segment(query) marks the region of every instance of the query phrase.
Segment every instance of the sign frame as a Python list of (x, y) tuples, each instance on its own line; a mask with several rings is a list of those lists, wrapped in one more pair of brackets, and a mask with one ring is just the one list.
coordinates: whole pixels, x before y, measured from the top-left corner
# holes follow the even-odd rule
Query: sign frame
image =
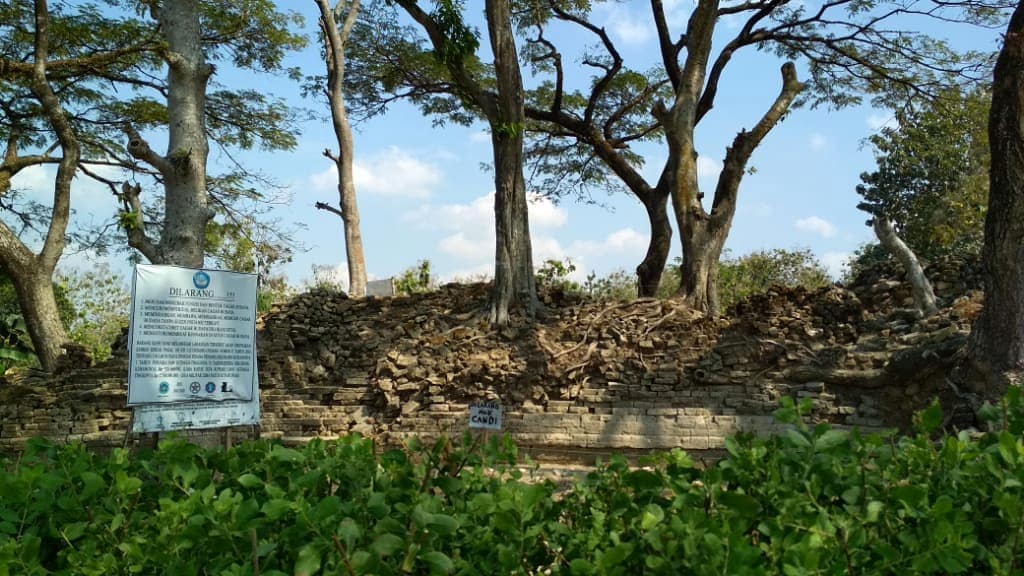
[[(137, 264), (133, 276), (128, 352), (129, 362), (127, 405), (131, 407), (150, 405), (171, 405), (189, 402), (258, 402), (258, 380), (256, 354), (256, 275), (222, 270), (162, 265)], [(239, 364), (238, 347), (248, 344), (248, 365)], [(248, 368), (248, 378), (240, 377), (245, 372), (234, 372), (229, 379), (227, 361), (234, 362), (234, 370)], [(220, 294), (212, 286), (227, 286)], [(154, 336), (153, 340), (143, 340), (140, 336)], [(159, 334), (166, 337), (162, 340), (154, 337)]]

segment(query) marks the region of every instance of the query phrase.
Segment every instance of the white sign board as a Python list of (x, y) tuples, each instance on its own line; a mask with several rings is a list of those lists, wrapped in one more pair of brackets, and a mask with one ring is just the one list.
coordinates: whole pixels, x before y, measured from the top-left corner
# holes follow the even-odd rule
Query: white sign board
[(394, 277), (380, 280), (372, 280), (367, 282), (366, 287), (366, 296), (391, 297), (395, 295)]
[(219, 402), (198, 401), (175, 404), (152, 404), (135, 407), (132, 430), (136, 433), (159, 432), (188, 429), (199, 429), (259, 424), (260, 410), (257, 376), (254, 398), (250, 401), (227, 400)]
[(128, 405), (167, 404), (195, 401), (250, 401), (256, 396), (256, 275), (231, 272), (140, 264), (136, 266), (133, 282), (129, 342)]
[(469, 405), (470, 422), (469, 423), (470, 428), (478, 428), (494, 430), (501, 430), (502, 426), (502, 405), (495, 402), (483, 402)]

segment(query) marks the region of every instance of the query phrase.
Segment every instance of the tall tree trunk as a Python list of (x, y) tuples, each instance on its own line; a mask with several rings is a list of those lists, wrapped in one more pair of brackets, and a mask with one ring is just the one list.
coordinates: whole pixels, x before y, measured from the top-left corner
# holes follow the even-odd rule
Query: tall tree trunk
[(165, 182), (166, 190), (165, 219), (161, 237), (165, 263), (193, 267), (203, 267), (205, 230), (211, 214), (207, 206), (206, 169), (208, 146), (205, 130), (206, 87), (213, 68), (206, 62), (201, 43), (199, 7), (197, 0), (168, 0), (163, 3), (159, 20), (170, 49), (168, 77), (168, 110), (170, 117), (167, 159), (171, 162), (173, 170)]
[(924, 317), (931, 316), (938, 313), (934, 292), (915, 254), (902, 240), (896, 233), (891, 221), (887, 218), (875, 216), (873, 223), (873, 228), (881, 244), (894, 256), (899, 260), (911, 285), (913, 298), (918, 312)]
[[(44, 370), (52, 371), (63, 352), (62, 347), (68, 339), (60, 318), (52, 283), (53, 273), (64, 249), (65, 235), (70, 213), (71, 184), (81, 155), (79, 143), (61, 105), (46, 78), (46, 68), (49, 51), (49, 15), (46, 0), (35, 0), (35, 45), (31, 89), (58, 138), (62, 154), (54, 183), (53, 202), (51, 219), (41, 251), (35, 255), (8, 226), (0, 222), (0, 264), (8, 271), (17, 292), (20, 308), (36, 353)], [(16, 148), (17, 140), (12, 133), (0, 170), (0, 194), (8, 190), (11, 176), (29, 165), (19, 161)]]
[(494, 55), (497, 80), (497, 95), (493, 112), (489, 117), (495, 164), (495, 215), (496, 235), (495, 278), (491, 304), (491, 321), (499, 325), (508, 323), (510, 307), (519, 304), (525, 306), (530, 314), (534, 312), (537, 302), (528, 219), (528, 209), (523, 172), (523, 148), (525, 124), (524, 98), (521, 74), (511, 26), (511, 15), (508, 0), (486, 0), (485, 9), (491, 46)]
[(1004, 42), (995, 67), (989, 123), (989, 136), (991, 153), (989, 201), (985, 224), (982, 258), (985, 300), (983, 311), (973, 326), (969, 347), (969, 356), (989, 386), (1001, 384), (1007, 371), (1024, 369), (1024, 124), (1024, 6), (1024, 2), (1019, 2), (1010, 20)]
[[(538, 305), (534, 275), (523, 169), (523, 141), (525, 126), (524, 93), (513, 33), (509, 0), (485, 0), (485, 12), (495, 71), (495, 90), (487, 89), (465, 66), (468, 55), (463, 52), (470, 33), (461, 22), (445, 22), (443, 27), (414, 0), (394, 0), (427, 32), (436, 54), (447, 68), (463, 97), (473, 103), (488, 120), (490, 126), (495, 169), (495, 277), (490, 306), (491, 321), (500, 325), (508, 322), (510, 309), (517, 305), (524, 305), (531, 316)], [(459, 37), (453, 42), (452, 34)]]
[[(165, 190), (165, 211), (158, 245), (147, 237), (140, 223), (133, 229), (128, 229), (129, 243), (154, 264), (169, 264), (197, 268), (204, 265), (206, 226), (213, 214), (207, 205), (206, 172), (208, 145), (205, 131), (206, 89), (214, 68), (205, 61), (201, 40), (199, 5), (198, 0), (166, 0), (159, 4), (149, 3), (153, 17), (158, 21), (167, 44), (168, 84), (167, 99), (169, 119), (167, 155), (157, 155), (136, 131), (129, 130), (128, 151), (135, 157), (148, 163), (161, 173)], [(139, 208), (137, 188), (131, 203), (133, 208)], [(126, 196), (131, 196), (132, 191), (126, 188)]]
[(680, 271), (681, 282), (678, 292), (692, 308), (717, 315), (719, 308), (717, 285), (717, 277), (718, 265), (728, 232), (728, 226), (714, 226), (709, 223), (687, 219), (692, 221), (685, 234), (680, 234), (683, 252), (683, 261)]
[(63, 347), (69, 340), (62, 322), (53, 287), (53, 271), (33, 267), (19, 270), (18, 266), (8, 267), (4, 266), (8, 269), (18, 297), (19, 306), (32, 342), (33, 348), (42, 368), (47, 371), (53, 371), (56, 367), (59, 359), (64, 353)]
[[(327, 0), (316, 0), (320, 13), (320, 24), (324, 35), (328, 77), (327, 93), (333, 122), (333, 127), (339, 148), (337, 157), (326, 149), (323, 154), (334, 161), (338, 171), (339, 211), (331, 210), (339, 215), (343, 222), (349, 281), (349, 293), (356, 297), (366, 296), (367, 275), (361, 234), (359, 213), (354, 182), (354, 149), (353, 138), (344, 101), (345, 46), (359, 10), (359, 0), (352, 0), (341, 29), (338, 29), (336, 19), (340, 14), (341, 4), (332, 12)], [(320, 208), (330, 209), (321, 204), (317, 204)]]

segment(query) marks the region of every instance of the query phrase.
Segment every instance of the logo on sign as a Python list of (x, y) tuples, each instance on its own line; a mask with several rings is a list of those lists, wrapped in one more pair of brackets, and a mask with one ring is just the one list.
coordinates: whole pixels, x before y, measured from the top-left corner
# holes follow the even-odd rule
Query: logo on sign
[(200, 290), (205, 289), (209, 286), (210, 282), (210, 276), (206, 272), (200, 271), (194, 274), (193, 278), (193, 282), (195, 287)]
[(192, 394), (199, 394), (201, 390), (201, 385), (199, 382), (195, 381), (191, 383), (190, 384), (189, 389)]
[(207, 393), (212, 393), (216, 390), (216, 386), (215, 383), (211, 381), (212, 382), (207, 382), (205, 386), (205, 389)]
[(166, 395), (169, 393), (170, 387), (169, 383), (166, 381), (164, 381), (159, 384), (158, 390), (160, 395)]

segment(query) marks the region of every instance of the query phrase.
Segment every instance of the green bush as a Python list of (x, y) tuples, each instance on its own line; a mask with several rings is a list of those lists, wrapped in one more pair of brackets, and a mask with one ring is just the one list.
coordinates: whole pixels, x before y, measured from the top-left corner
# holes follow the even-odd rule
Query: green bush
[(397, 295), (410, 295), (424, 293), (432, 291), (437, 287), (432, 277), (431, 268), (431, 264), (429, 260), (421, 260), (416, 265), (406, 269), (394, 280), (395, 286), (395, 291)]
[[(738, 257), (733, 257), (728, 250), (724, 252), (718, 266), (718, 285), (719, 307), (723, 312), (737, 302), (755, 294), (766, 292), (774, 286), (817, 288), (830, 284), (829, 274), (808, 248), (780, 249), (776, 248), (754, 252)], [(666, 268), (659, 291), (659, 296), (668, 297), (678, 289), (680, 282), (680, 259), (676, 258), (674, 265)]]
[(637, 299), (637, 283), (636, 276), (623, 270), (617, 270), (605, 276), (598, 277), (596, 273), (590, 272), (581, 287), (582, 292), (597, 300), (626, 302)]
[(158, 450), (97, 456), (77, 444), (59, 448), (34, 440), (17, 461), (5, 461), (0, 479), (0, 574), (445, 574), (856, 574), (1021, 574), (1024, 569), (1024, 403), (1015, 387), (1000, 407), (986, 407), (982, 416), (1003, 422), (997, 432), (935, 436), (943, 416), (936, 405), (916, 416), (919, 432), (912, 436), (866, 435), (802, 423), (800, 416), (810, 405), (784, 401), (777, 415), (790, 428), (774, 438), (739, 437), (726, 440), (727, 459), (701, 470), (680, 450), (649, 457), (637, 468), (616, 457), (565, 491), (550, 482), (525, 482), (513, 466), (517, 452), (507, 440), (494, 438), (482, 445), (446, 441), (376, 454), (372, 442), (353, 436), (330, 442), (314, 441), (298, 450), (261, 440), (226, 451), (206, 451), (178, 440), (164, 440)]

